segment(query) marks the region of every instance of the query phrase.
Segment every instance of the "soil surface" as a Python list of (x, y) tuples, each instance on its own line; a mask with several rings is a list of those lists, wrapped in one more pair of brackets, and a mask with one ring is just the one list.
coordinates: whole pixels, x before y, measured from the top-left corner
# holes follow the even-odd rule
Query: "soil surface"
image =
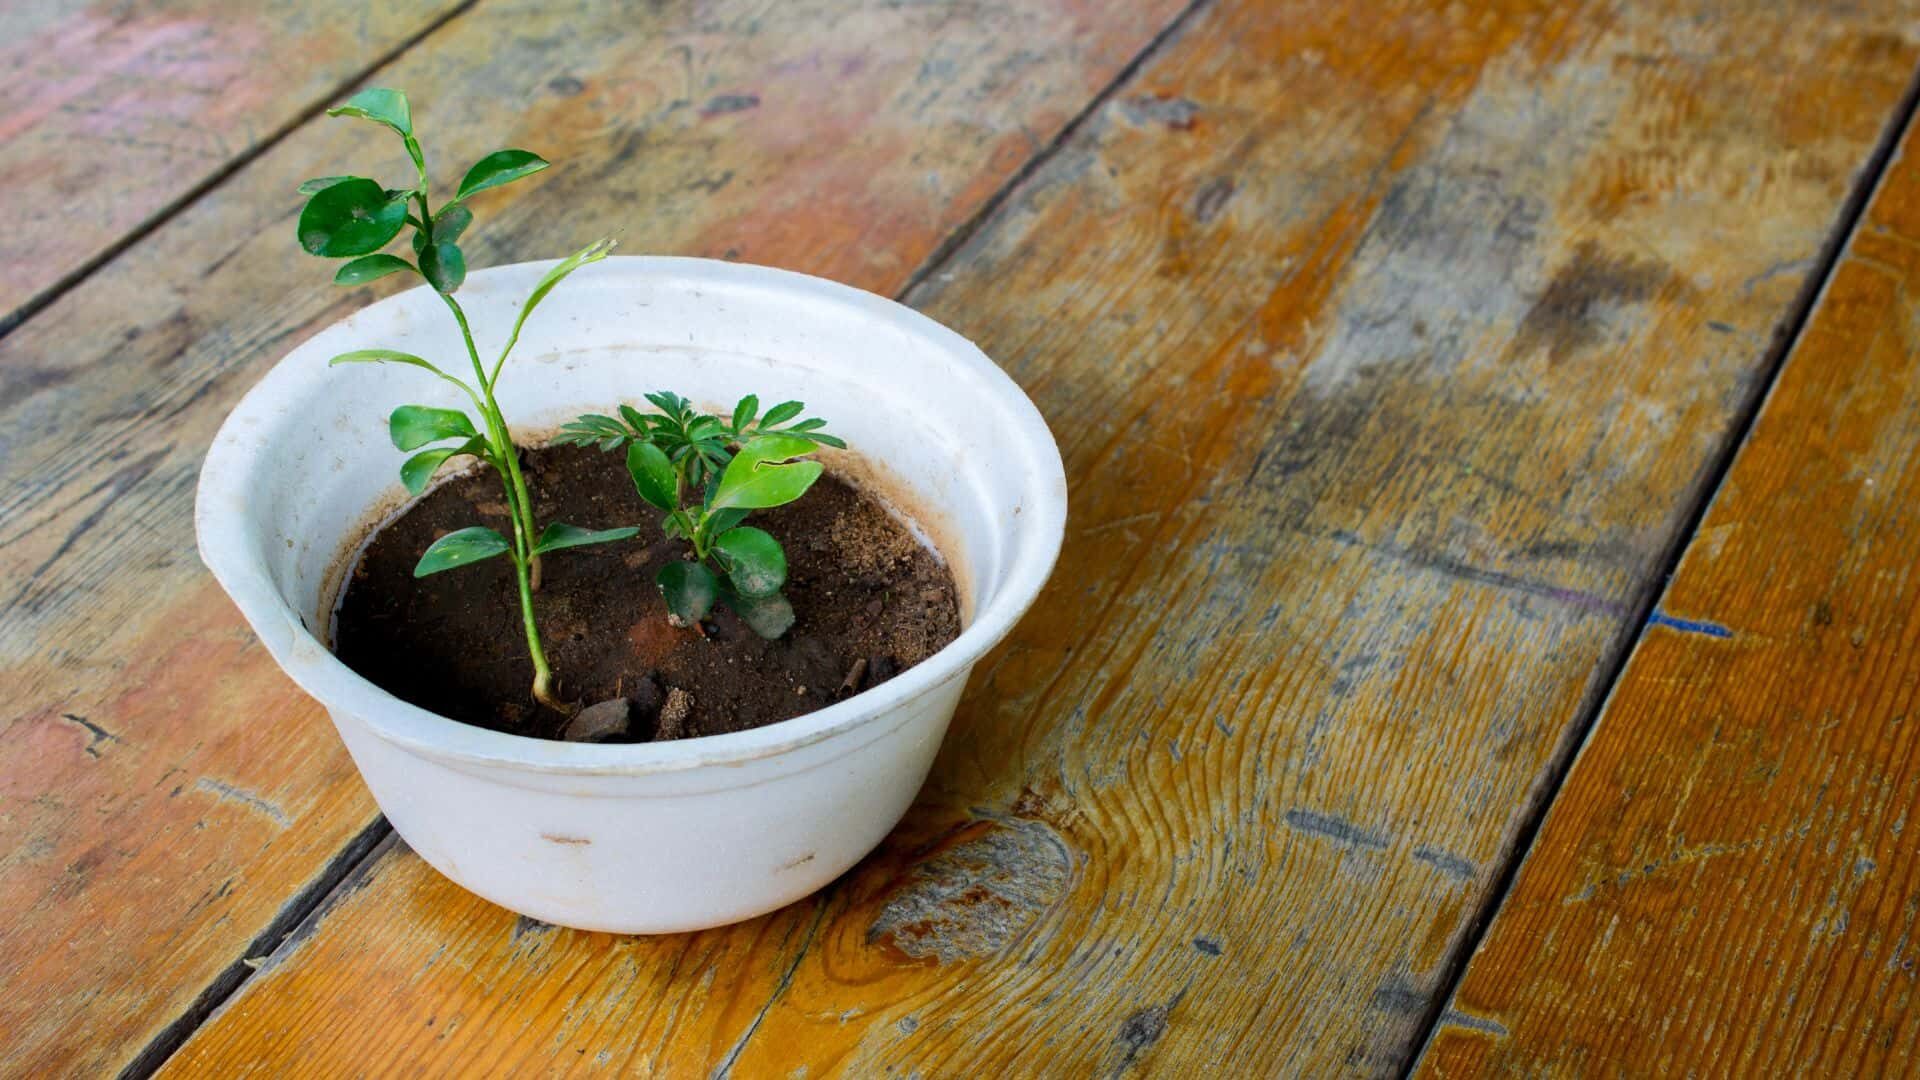
[[(599, 741), (633, 742), (744, 730), (801, 715), (886, 680), (930, 656), (960, 633), (957, 591), (949, 569), (875, 499), (829, 474), (793, 505), (756, 512), (749, 521), (782, 541), (790, 564), (785, 592), (796, 612), (796, 624), (780, 640), (762, 640), (721, 603), (699, 630), (672, 628), (655, 577), (661, 566), (688, 553), (687, 544), (661, 536), (658, 512), (639, 500), (620, 455), (572, 446), (526, 451), (522, 466), (539, 519), (598, 529), (638, 524), (642, 534), (631, 540), (554, 552), (542, 557), (544, 582), (534, 601), (544, 647), (564, 699), (599, 708), (572, 732)], [(373, 538), (349, 582), (337, 619), (335, 652), (351, 669), (402, 699), (454, 719), (496, 730), (544, 738), (564, 738), (569, 718), (535, 704), (511, 562), (505, 556), (417, 580), (411, 572), (422, 551), (440, 535), (478, 523), (511, 534), (499, 480), (491, 470), (476, 470), (430, 492)]]

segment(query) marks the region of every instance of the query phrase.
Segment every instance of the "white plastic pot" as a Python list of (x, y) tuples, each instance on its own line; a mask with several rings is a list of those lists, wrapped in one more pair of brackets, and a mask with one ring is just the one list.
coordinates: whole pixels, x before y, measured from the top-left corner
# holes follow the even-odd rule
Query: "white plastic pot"
[[(1041, 589), (1061, 544), (1067, 499), (1060, 455), (1039, 413), (1013, 382), (966, 340), (909, 309), (865, 292), (789, 272), (703, 260), (617, 257), (576, 272), (532, 316), (500, 387), (502, 405), (521, 438), (662, 388), (714, 405), (754, 391), (766, 402), (800, 398), (867, 461), (884, 464), (866, 481), (920, 524), (952, 566), (962, 594), (964, 632), (937, 655), (881, 685), (816, 712), (750, 731), (654, 744), (602, 745), (543, 741), (472, 727), (400, 701), (347, 669), (324, 644), (343, 571), (369, 527), (401, 503), (386, 415), (400, 403), (459, 406), (458, 392), (420, 370), (390, 365), (328, 369), (329, 357), (356, 348), (397, 347), (465, 371), (459, 334), (439, 300), (424, 287), (375, 304), (307, 341), (269, 371), (227, 418), (202, 468), (195, 516), (200, 554), (277, 662), (329, 712), (377, 803), (412, 849), (455, 882), (511, 910), (562, 926), (621, 932), (673, 932), (725, 924), (778, 908), (824, 885), (870, 851), (902, 816), (924, 779), (974, 662), (1007, 634)], [(499, 347), (523, 298), (550, 264), (542, 261), (475, 272), (460, 292), (484, 356)]]

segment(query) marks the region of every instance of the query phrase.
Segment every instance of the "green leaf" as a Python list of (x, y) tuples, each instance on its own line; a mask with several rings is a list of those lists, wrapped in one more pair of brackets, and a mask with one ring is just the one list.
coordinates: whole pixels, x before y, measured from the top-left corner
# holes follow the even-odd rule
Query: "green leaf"
[(512, 337), (516, 341), (520, 330), (529, 315), (560, 281), (582, 266), (604, 259), (616, 244), (612, 238), (604, 238), (570, 256), (550, 270), (532, 290), (517, 319)]
[(631, 538), (641, 531), (636, 527), (625, 527), (603, 530), (590, 530), (559, 522), (552, 522), (543, 530), (533, 549), (534, 555), (567, 548), (616, 541)]
[(327, 116), (346, 116), (370, 120), (384, 125), (403, 135), (412, 135), (409, 103), (404, 92), (387, 88), (373, 87), (362, 90), (343, 104), (327, 110)]
[(550, 163), (537, 155), (525, 150), (507, 149), (491, 153), (471, 167), (461, 182), (452, 202), (458, 203), (481, 191), (500, 186), (546, 169)]
[(377, 348), (351, 351), (334, 356), (329, 362), (329, 367), (347, 363), (365, 362), (382, 363), (398, 363), (419, 367), (439, 375), (445, 376), (437, 367), (419, 356), (394, 350)]
[(342, 182), (359, 178), (347, 175), (312, 178), (303, 182), (298, 187), (298, 193), (305, 195), (311, 195)]
[(480, 561), (510, 551), (509, 544), (499, 532), (483, 526), (472, 526), (443, 536), (427, 548), (414, 569), (413, 576), (418, 578)]
[(585, 414), (563, 425), (556, 442), (560, 443), (586, 446), (598, 444), (604, 452), (626, 446), (633, 437), (628, 430), (612, 418), (595, 414)]
[(797, 401), (789, 401), (777, 405), (770, 409), (762, 419), (761, 424), (763, 428), (771, 428), (792, 418), (799, 415), (804, 409), (804, 403)]
[(327, 187), (312, 196), (301, 213), (297, 231), (300, 244), (310, 254), (335, 258), (359, 256), (375, 252), (393, 239), (405, 224), (407, 213), (405, 200), (391, 200), (381, 185), (363, 178), (352, 178)]
[(677, 505), (677, 484), (673, 467), (664, 452), (649, 441), (634, 441), (628, 446), (627, 467), (639, 495), (650, 504), (663, 510), (674, 511)]
[(704, 519), (703, 526), (708, 536), (718, 535), (733, 529), (749, 516), (749, 511), (742, 509), (732, 508), (712, 511)]
[(782, 462), (813, 453), (816, 449), (809, 439), (785, 433), (769, 433), (757, 436), (743, 446), (741, 453), (769, 462)]
[(475, 437), (460, 445), (449, 448), (437, 448), (425, 450), (409, 458), (401, 467), (400, 474), (403, 483), (410, 494), (417, 496), (424, 491), (432, 476), (443, 463), (454, 456), (465, 454), (484, 457), (487, 449), (485, 442)]
[(782, 594), (776, 592), (769, 595), (756, 597), (733, 594), (728, 596), (728, 602), (754, 632), (763, 638), (770, 640), (779, 638), (794, 624), (795, 617), (791, 604)]
[(821, 475), (824, 467), (817, 461), (782, 462), (813, 452), (816, 448), (808, 438), (783, 435), (759, 436), (747, 443), (727, 466), (713, 494), (710, 509), (716, 510), (734, 507), (750, 509), (768, 508), (791, 502), (803, 495)]
[(746, 597), (762, 597), (775, 593), (784, 585), (787, 575), (787, 562), (782, 547), (774, 537), (762, 530), (752, 527), (735, 527), (719, 535), (713, 547), (735, 590)]
[(618, 408), (622, 418), (633, 432), (642, 433), (649, 431), (649, 425), (645, 416), (633, 407), (623, 403)]
[(415, 270), (413, 266), (404, 260), (391, 254), (379, 253), (360, 257), (342, 265), (335, 274), (334, 283), (338, 285), (357, 285), (376, 280), (395, 272)]
[(452, 294), (464, 280), (466, 269), (463, 252), (456, 244), (450, 241), (436, 239), (434, 243), (420, 252), (420, 271), (441, 294)]
[(473, 221), (473, 211), (462, 205), (453, 205), (445, 208), (434, 217), (432, 231), (435, 240), (453, 241), (458, 239)]
[(720, 593), (718, 581), (705, 566), (695, 562), (676, 560), (663, 567), (656, 578), (670, 611), (684, 623), (691, 625), (706, 617)]
[(394, 410), (390, 417), (390, 434), (396, 449), (410, 451), (434, 442), (450, 438), (472, 438), (477, 436), (477, 431), (467, 416), (458, 410), (412, 405), (405, 405)]
[(364, 349), (337, 355), (330, 360), (330, 366), (356, 362), (397, 363), (418, 367), (435, 375), (460, 389), (471, 398), (475, 397), (471, 388), (459, 379), (445, 373), (429, 362), (415, 355), (388, 349)]
[(759, 402), (756, 395), (748, 395), (737, 404), (732, 417), (732, 424), (734, 433), (742, 433), (753, 421), (757, 415)]

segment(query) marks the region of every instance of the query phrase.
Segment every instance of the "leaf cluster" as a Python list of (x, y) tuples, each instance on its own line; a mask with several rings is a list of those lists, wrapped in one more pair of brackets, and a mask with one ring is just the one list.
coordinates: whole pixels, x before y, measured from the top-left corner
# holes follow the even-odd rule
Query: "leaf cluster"
[(823, 446), (845, 448), (843, 440), (824, 432), (825, 420), (803, 417), (803, 403), (786, 401), (760, 414), (758, 396), (748, 395), (726, 416), (702, 413), (677, 394), (659, 392), (646, 395), (659, 412), (648, 414), (622, 404), (618, 417), (589, 413), (564, 426), (557, 441), (615, 451), (625, 448), (627, 469), (642, 500), (666, 513), (661, 525), (668, 536), (688, 541), (693, 559), (673, 562), (656, 579), (675, 619), (690, 626), (704, 619), (718, 601), (728, 604), (758, 635), (777, 638), (795, 621), (791, 605), (781, 591), (787, 580), (787, 559), (779, 542), (763, 530), (742, 523), (753, 510), (784, 505), (801, 497), (820, 476), (824, 466), (806, 458)]
[(845, 442), (823, 431), (826, 420), (803, 417), (804, 403), (785, 401), (760, 414), (758, 395), (747, 395), (727, 416), (698, 412), (687, 399), (669, 391), (646, 394), (646, 399), (660, 411), (645, 414), (629, 405), (619, 406), (619, 417), (588, 413), (563, 426), (556, 443), (599, 447), (603, 451), (622, 450), (634, 441), (651, 442), (662, 450), (676, 469), (684, 470), (689, 484), (702, 488), (727, 467), (734, 448), (760, 436), (777, 434), (798, 437), (820, 445), (845, 449)]
[[(478, 193), (504, 185), (549, 168), (547, 160), (523, 149), (502, 149), (484, 156), (467, 170), (452, 199), (436, 212), (429, 205), (429, 183), (424, 153), (414, 133), (409, 103), (403, 92), (385, 88), (370, 88), (328, 112), (329, 116), (348, 116), (378, 123), (399, 135), (415, 171), (415, 183), (409, 187), (389, 188), (366, 176), (338, 175), (315, 178), (300, 185), (300, 192), (309, 196), (298, 220), (298, 239), (303, 249), (316, 256), (351, 259), (336, 271), (335, 284), (360, 285), (397, 272), (416, 272), (443, 294), (456, 292), (466, 276), (466, 257), (458, 242), (474, 218), (466, 200)], [(382, 251), (410, 225), (414, 230), (411, 242), (415, 262)]]

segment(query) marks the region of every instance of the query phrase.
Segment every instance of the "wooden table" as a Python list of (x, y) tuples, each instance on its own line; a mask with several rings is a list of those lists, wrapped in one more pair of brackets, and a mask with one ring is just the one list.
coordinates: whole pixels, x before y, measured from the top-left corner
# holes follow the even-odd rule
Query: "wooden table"
[[(374, 3), (74, 2), (0, 12), (0, 568), (0, 1074), (358, 1073), (967, 1076), (1900, 1072), (1919, 1070), (1920, 856), (1920, 132), (1912, 128), (1920, 1), (1793, 7), (1768, 0), (1200, 0), (646, 4)], [(292, 244), (299, 180), (387, 147), (380, 132), (318, 114), (363, 83), (404, 86), (442, 164), (526, 144), (560, 166), (484, 204), (474, 264), (549, 256), (615, 230), (628, 248), (791, 266), (899, 297), (975, 339), (1035, 398), (1062, 444), (1073, 494), (1066, 549), (1041, 605), (979, 670), (919, 803), (878, 853), (810, 900), (738, 927), (653, 940), (570, 932), (519, 919), (444, 882), (390, 834), (319, 709), (282, 678), (194, 558), (189, 511), (199, 457), (227, 408), (288, 347), (386, 290), (330, 290)]]

